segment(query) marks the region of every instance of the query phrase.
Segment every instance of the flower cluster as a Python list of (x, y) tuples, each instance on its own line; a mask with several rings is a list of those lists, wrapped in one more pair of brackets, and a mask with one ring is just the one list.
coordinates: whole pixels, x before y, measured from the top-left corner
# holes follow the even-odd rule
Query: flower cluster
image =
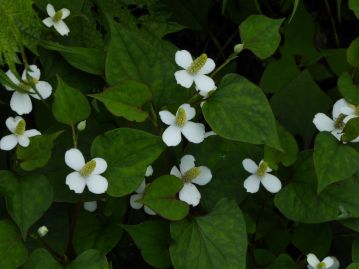
[[(343, 98), (337, 101), (334, 105), (332, 111), (332, 118), (328, 117), (325, 113), (317, 113), (314, 117), (313, 122), (316, 127), (319, 131), (325, 131), (330, 132), (333, 136), (339, 140), (341, 140), (342, 134), (343, 134), (343, 130), (347, 122), (351, 119), (359, 116), (359, 108), (349, 103)], [(359, 136), (351, 141), (352, 142), (359, 142)]]
[[(40, 100), (48, 98), (52, 92), (52, 87), (48, 82), (40, 81), (41, 70), (35, 65), (29, 65), (23, 72), (21, 78), (18, 78), (10, 69), (5, 73), (9, 79), (13, 84), (13, 86), (5, 85), (6, 90), (13, 92), (10, 102), (10, 108), (19, 115), (28, 114), (32, 111), (33, 107), (30, 97)], [(0, 141), (0, 149), (10, 151), (18, 144), (23, 147), (28, 147), (30, 143), (30, 137), (41, 135), (41, 133), (35, 129), (26, 130), (26, 121), (20, 116), (6, 118), (7, 119), (5, 123), (8, 129), (12, 134), (3, 137)]]

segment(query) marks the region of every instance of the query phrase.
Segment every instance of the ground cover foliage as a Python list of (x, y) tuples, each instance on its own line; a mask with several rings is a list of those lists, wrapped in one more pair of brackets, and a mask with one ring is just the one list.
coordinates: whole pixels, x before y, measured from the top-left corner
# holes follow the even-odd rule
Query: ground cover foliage
[(0, 260), (0, 269), (50, 269), (170, 268), (181, 269), (300, 269), (359, 268), (359, 0), (322, 0), (318, 1), (296, 0), (188, 0), (0, 0)]

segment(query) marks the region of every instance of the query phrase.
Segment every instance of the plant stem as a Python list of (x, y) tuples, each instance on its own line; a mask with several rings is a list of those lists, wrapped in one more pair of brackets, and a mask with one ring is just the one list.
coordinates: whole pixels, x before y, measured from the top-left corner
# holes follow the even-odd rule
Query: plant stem
[(219, 66), (211, 75), (211, 77), (213, 77), (222, 69), (233, 60), (238, 57), (237, 56), (237, 55), (232, 54), (232, 55), (229, 56), (222, 65)]
[(77, 148), (77, 137), (75, 127), (74, 125), (71, 125), (72, 133), (72, 137), (74, 148)]
[(336, 42), (337, 47), (340, 47), (340, 43), (338, 34), (336, 28), (335, 22), (333, 18), (330, 6), (328, 2), (328, 0), (324, 0), (327, 11), (329, 15), (331, 24), (333, 29), (335, 42)]

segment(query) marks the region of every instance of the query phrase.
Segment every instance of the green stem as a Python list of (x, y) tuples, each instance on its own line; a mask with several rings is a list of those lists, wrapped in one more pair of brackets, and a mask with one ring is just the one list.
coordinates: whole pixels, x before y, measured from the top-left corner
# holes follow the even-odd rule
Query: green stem
[(333, 29), (335, 42), (336, 42), (337, 47), (340, 47), (340, 43), (338, 34), (336, 28), (336, 27), (332, 14), (330, 6), (327, 0), (324, 0), (327, 11), (329, 15), (330, 21)]
[(211, 75), (212, 78), (222, 69), (233, 60), (236, 58), (237, 58), (237, 54), (231, 54), (225, 61), (225, 62), (216, 69)]
[(21, 54), (23, 62), (25, 66), (26, 71), (28, 68), (29, 70), (29, 66), (26, 54), (23, 46), (21, 46)]
[(71, 125), (72, 135), (72, 137), (74, 148), (77, 148), (77, 137), (75, 127), (74, 125)]

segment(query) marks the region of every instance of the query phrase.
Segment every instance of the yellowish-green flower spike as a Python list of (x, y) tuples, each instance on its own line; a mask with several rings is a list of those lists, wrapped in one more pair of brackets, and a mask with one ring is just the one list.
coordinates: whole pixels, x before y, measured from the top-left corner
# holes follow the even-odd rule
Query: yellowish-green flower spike
[(192, 168), (185, 173), (182, 177), (183, 181), (187, 183), (190, 182), (199, 176), (201, 172), (201, 169), (198, 167), (194, 167)]
[(27, 92), (29, 92), (31, 88), (31, 85), (25, 82), (22, 82), (18, 85), (22, 88), (21, 89)]
[(80, 174), (84, 177), (86, 177), (92, 174), (92, 173), (96, 167), (96, 161), (94, 160), (90, 160), (92, 161), (87, 162), (82, 168), (80, 171)]
[(177, 126), (179, 127), (183, 127), (185, 124), (187, 120), (187, 118), (185, 110), (181, 107), (180, 107), (177, 112), (176, 118), (175, 121)]
[(198, 73), (205, 64), (208, 58), (206, 54), (202, 54), (192, 62), (192, 63), (189, 67), (187, 71), (192, 74), (194, 74)]
[(334, 124), (334, 127), (337, 129), (343, 129), (345, 126), (344, 120), (346, 116), (347, 115), (341, 114), (340, 114), (336, 120)]
[(26, 129), (26, 124), (25, 120), (21, 119), (23, 120), (20, 120), (15, 129), (15, 132), (14, 133), (19, 136), (24, 134), (24, 133)]
[(268, 167), (269, 167), (267, 163), (266, 162), (262, 162), (258, 168), (256, 174), (261, 177), (263, 177), (266, 173)]
[(317, 266), (317, 269), (325, 269), (326, 268), (326, 264), (324, 262), (320, 262)]
[(61, 20), (63, 15), (62, 11), (60, 10), (58, 10), (53, 17), (54, 22), (57, 22)]

